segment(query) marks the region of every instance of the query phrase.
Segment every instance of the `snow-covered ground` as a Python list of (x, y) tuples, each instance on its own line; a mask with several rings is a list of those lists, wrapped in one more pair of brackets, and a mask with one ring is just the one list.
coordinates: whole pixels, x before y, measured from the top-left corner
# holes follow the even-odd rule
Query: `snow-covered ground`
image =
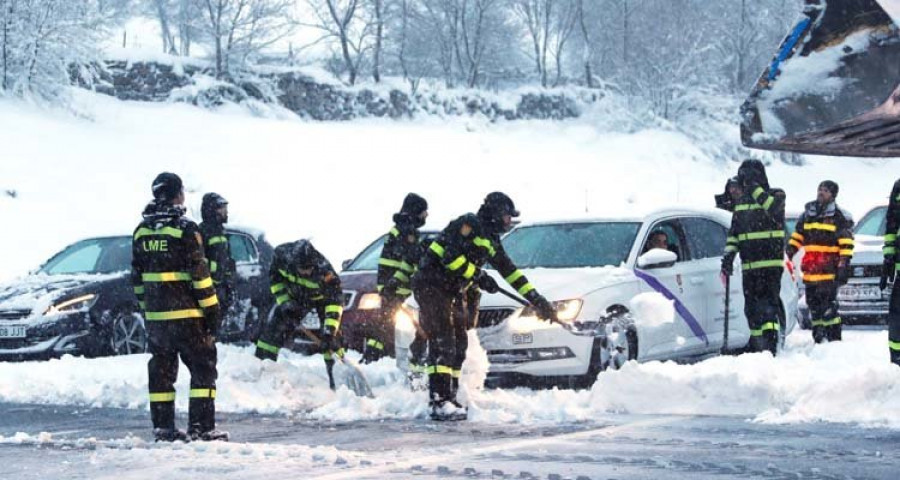
[[(764, 423), (840, 422), (900, 429), (900, 370), (888, 362), (885, 331), (846, 331), (844, 342), (815, 346), (808, 331), (795, 331), (788, 339), (786, 351), (775, 358), (766, 353), (714, 358), (686, 366), (670, 362), (629, 363), (619, 371), (602, 373), (592, 389), (584, 391), (554, 390), (484, 390), (479, 387), (486, 367), (484, 354), (473, 337), (464, 374), (465, 397), (470, 405), (470, 421), (485, 424), (549, 425), (590, 422), (615, 413), (642, 414), (736, 416)], [(427, 418), (426, 393), (411, 391), (390, 359), (362, 367), (375, 392), (375, 399), (357, 397), (344, 387), (335, 392), (328, 390), (322, 359), (285, 353), (277, 363), (257, 361), (250, 348), (220, 346), (217, 408), (224, 412), (256, 412), (324, 422)], [(146, 354), (125, 357), (93, 359), (67, 357), (49, 362), (0, 363), (0, 402), (30, 403), (147, 409)], [(187, 409), (188, 374), (179, 376), (177, 408)]]
[[(550, 218), (631, 214), (674, 205), (712, 206), (712, 196), (722, 190), (726, 178), (736, 172), (736, 159), (710, 158), (706, 148), (671, 130), (649, 129), (629, 133), (606, 129), (617, 124), (615, 114), (586, 115), (584, 119), (564, 122), (536, 121), (491, 124), (475, 119), (396, 121), (389, 120), (322, 123), (250, 117), (244, 112), (209, 112), (187, 105), (124, 102), (86, 92), (73, 91), (76, 116), (8, 100), (0, 100), (0, 220), (6, 234), (0, 237), (0, 281), (20, 276), (72, 241), (94, 235), (131, 233), (150, 194), (150, 181), (162, 170), (177, 171), (185, 180), (191, 205), (197, 215), (202, 194), (214, 190), (229, 198), (232, 223), (265, 229), (273, 244), (309, 236), (336, 266), (386, 231), (406, 192), (417, 191), (430, 202), (430, 227), (441, 228), (456, 215), (476, 209), (487, 192), (500, 189), (512, 195), (525, 221)], [(814, 196), (817, 183), (829, 177), (841, 183), (839, 202), (859, 217), (871, 205), (884, 202), (898, 171), (895, 160), (812, 159), (804, 168), (775, 163), (769, 170), (771, 183), (787, 190), (789, 210), (797, 211)], [(737, 126), (725, 128), (737, 143)], [(15, 199), (4, 191), (15, 190)]]

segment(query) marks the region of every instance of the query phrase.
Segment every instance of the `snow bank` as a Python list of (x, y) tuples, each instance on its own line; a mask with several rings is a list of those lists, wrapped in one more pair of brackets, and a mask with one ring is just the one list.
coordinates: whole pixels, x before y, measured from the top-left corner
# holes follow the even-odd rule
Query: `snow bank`
[[(610, 413), (742, 416), (765, 423), (790, 423), (819, 421), (846, 422), (900, 428), (900, 369), (888, 363), (885, 331), (846, 331), (845, 342), (815, 346), (806, 330), (790, 335), (786, 351), (776, 358), (767, 353), (715, 358), (691, 365), (681, 365), (671, 362), (628, 363), (619, 371), (602, 373), (590, 391), (481, 390), (488, 361), (474, 334), (463, 376), (463, 397), (470, 404), (470, 420), (484, 423), (551, 424), (589, 421)], [(321, 356), (306, 357), (286, 352), (277, 363), (254, 359), (251, 348), (220, 346), (217, 407), (221, 411), (294, 415), (298, 418), (340, 422), (362, 420), (427, 418), (427, 393), (410, 390), (390, 358), (363, 367), (377, 398), (359, 398), (345, 388), (329, 391)], [(146, 354), (127, 357), (99, 359), (66, 358), (44, 362), (0, 364), (0, 401), (148, 409), (146, 379)], [(187, 372), (184, 368), (178, 382), (177, 409), (187, 409)]]

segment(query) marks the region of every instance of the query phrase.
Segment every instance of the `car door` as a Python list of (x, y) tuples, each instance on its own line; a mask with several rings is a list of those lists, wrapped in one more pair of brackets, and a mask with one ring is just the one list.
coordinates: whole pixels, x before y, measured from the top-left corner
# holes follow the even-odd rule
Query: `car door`
[[(726, 243), (727, 235), (727, 228), (716, 221), (702, 217), (689, 217), (682, 220), (695, 269), (696, 275), (702, 279), (693, 282), (700, 288), (699, 294), (704, 304), (704, 312), (698, 319), (706, 332), (709, 342), (707, 346), (711, 349), (719, 348), (724, 328), (724, 299), (725, 293), (724, 282), (720, 275), (722, 257)], [(732, 326), (738, 321), (739, 311), (731, 306), (729, 316)], [(731, 301), (740, 295), (739, 284), (732, 282), (732, 290)]]
[(676, 311), (674, 321), (668, 324), (658, 324), (649, 331), (652, 344), (648, 352), (653, 358), (673, 358), (694, 353), (707, 347), (705, 331), (699, 321), (705, 314), (705, 301), (702, 296), (703, 288), (702, 266), (691, 260), (689, 246), (679, 218), (670, 218), (657, 221), (652, 225), (643, 241), (642, 245), (646, 245), (651, 235), (660, 231), (667, 235), (668, 249), (678, 255), (674, 266), (637, 272), (642, 281), (641, 288), (642, 293), (655, 292), (673, 300)]

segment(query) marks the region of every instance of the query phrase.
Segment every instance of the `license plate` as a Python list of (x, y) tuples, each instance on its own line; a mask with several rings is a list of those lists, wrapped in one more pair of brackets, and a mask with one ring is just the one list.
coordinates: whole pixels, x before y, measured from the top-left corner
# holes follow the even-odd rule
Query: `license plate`
[(22, 325), (6, 325), (4, 326), (0, 326), (0, 338), (26, 338), (26, 326)]
[(839, 289), (838, 296), (840, 299), (851, 300), (881, 300), (882, 296), (880, 289), (876, 286), (844, 286)]
[(529, 344), (533, 343), (533, 333), (525, 333), (523, 334), (512, 334), (512, 342), (514, 345)]

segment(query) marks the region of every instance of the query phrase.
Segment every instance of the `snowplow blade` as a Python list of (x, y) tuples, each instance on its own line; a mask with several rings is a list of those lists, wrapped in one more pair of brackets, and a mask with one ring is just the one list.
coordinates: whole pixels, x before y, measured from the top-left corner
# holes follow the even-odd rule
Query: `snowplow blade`
[(900, 155), (900, 0), (807, 0), (803, 12), (742, 106), (741, 138), (744, 145), (753, 148), (838, 156), (889, 157)]

